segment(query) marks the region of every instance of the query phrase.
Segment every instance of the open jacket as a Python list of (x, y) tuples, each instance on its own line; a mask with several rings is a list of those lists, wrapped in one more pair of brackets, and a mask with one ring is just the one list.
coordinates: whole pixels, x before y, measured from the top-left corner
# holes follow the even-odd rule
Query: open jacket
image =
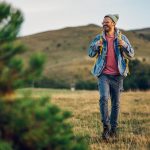
[[(117, 29), (116, 28), (115, 33), (114, 47), (116, 59), (117, 60), (118, 68), (120, 75), (125, 76), (127, 76), (128, 72), (129, 72), (127, 68), (127, 59), (126, 57), (127, 56), (130, 58), (134, 57), (134, 50), (131, 45), (129, 41), (125, 35), (119, 33), (121, 32)], [(95, 63), (91, 71), (94, 76), (98, 77), (102, 72), (105, 66), (106, 62), (106, 57), (105, 57), (107, 53), (107, 42), (104, 31), (101, 36), (100, 34), (95, 37), (90, 44), (90, 45), (88, 49), (88, 55), (91, 57), (95, 57), (97, 54), (97, 58)], [(101, 37), (103, 42), (102, 52), (100, 54), (100, 47), (98, 46), (96, 46), (96, 42), (100, 40)], [(118, 45), (118, 40), (119, 34), (121, 35), (121, 39), (123, 40), (125, 44), (120, 48)], [(127, 55), (125, 56), (124, 53), (125, 53)]]

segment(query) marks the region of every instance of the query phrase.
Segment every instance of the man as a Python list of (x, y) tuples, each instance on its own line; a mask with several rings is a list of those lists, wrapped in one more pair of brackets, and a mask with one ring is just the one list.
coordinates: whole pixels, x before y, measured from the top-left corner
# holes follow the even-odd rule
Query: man
[[(88, 53), (90, 57), (95, 57), (96, 55), (96, 62), (92, 70), (92, 74), (98, 78), (98, 84), (100, 96), (100, 100), (99, 101), (101, 117), (102, 117), (103, 129), (102, 138), (106, 140), (107, 140), (111, 137), (115, 137), (117, 132), (116, 133), (118, 123), (119, 105), (120, 97), (120, 93), (123, 88), (123, 79), (126, 75), (127, 77), (128, 69), (128, 61), (127, 56), (129, 57), (133, 57), (134, 55), (134, 51), (128, 40), (126, 36), (122, 34), (121, 33), (116, 27), (116, 24), (120, 16), (116, 15), (109, 14), (104, 17), (102, 24), (103, 26), (103, 32), (95, 37), (91, 43), (88, 50)], [(110, 95), (111, 101), (111, 113), (109, 117), (108, 106), (108, 101)]]

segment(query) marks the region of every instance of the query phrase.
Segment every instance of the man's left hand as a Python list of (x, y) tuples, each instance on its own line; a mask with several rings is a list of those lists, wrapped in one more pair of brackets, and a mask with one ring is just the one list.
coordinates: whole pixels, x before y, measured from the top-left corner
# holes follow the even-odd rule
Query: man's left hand
[(127, 48), (127, 43), (126, 42), (122, 40), (118, 40), (118, 45), (122, 47)]
[(118, 43), (118, 45), (123, 47), (127, 44), (122, 40), (119, 40)]

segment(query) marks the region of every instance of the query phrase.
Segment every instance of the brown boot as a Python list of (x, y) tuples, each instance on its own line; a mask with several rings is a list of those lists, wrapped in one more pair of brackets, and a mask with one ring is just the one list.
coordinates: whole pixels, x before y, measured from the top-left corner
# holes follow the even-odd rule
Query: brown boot
[(110, 137), (112, 138), (116, 138), (117, 136), (117, 132), (116, 128), (111, 128), (110, 133)]
[(110, 131), (109, 126), (104, 126), (102, 135), (102, 139), (108, 141), (109, 139), (109, 133)]

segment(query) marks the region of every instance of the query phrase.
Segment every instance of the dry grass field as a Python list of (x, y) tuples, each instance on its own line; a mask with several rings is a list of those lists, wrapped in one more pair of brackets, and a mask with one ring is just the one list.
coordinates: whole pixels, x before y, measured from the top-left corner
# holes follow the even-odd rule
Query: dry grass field
[(75, 91), (73, 92), (69, 90), (64, 90), (42, 89), (22, 89), (24, 90), (19, 90), (18, 94), (21, 95), (24, 93), (27, 94), (32, 91), (33, 97), (47, 96), (51, 96), (51, 102), (57, 105), (63, 109), (68, 110), (72, 112), (72, 117), (68, 121), (72, 123), (74, 127), (73, 129), (75, 135), (80, 135), (85, 138), (90, 147), (91, 150), (146, 150), (150, 149), (150, 91), (144, 92), (139, 91), (135, 92), (123, 92), (121, 96), (120, 110), (119, 121), (119, 137), (107, 143), (101, 139), (102, 125), (100, 121), (99, 106), (98, 102), (99, 96), (98, 91)]

